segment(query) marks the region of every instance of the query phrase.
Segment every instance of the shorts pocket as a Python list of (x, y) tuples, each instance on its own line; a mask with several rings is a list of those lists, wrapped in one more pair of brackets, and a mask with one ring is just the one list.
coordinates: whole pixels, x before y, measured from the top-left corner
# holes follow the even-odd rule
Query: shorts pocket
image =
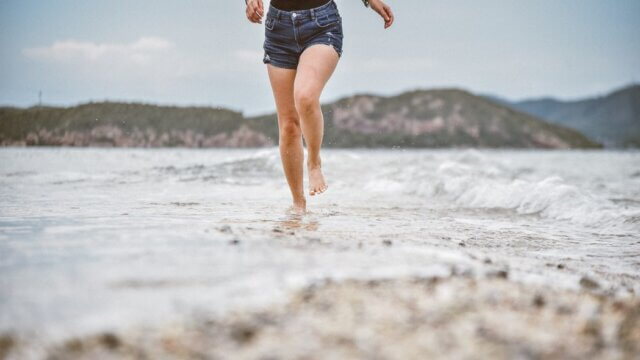
[(341, 19), (340, 15), (336, 12), (331, 12), (329, 13), (324, 14), (317, 16), (316, 15), (315, 21), (317, 26), (324, 28), (324, 27), (328, 27), (341, 21)]
[(273, 30), (274, 27), (277, 21), (275, 17), (267, 17), (265, 21), (265, 28), (268, 30)]

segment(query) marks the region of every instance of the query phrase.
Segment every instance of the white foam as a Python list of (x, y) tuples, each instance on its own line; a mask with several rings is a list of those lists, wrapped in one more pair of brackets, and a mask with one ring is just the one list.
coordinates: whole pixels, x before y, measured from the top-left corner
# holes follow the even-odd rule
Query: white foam
[(541, 174), (530, 179), (527, 172), (523, 173), (520, 168), (491, 159), (475, 150), (469, 150), (456, 155), (441, 158), (432, 164), (422, 162), (402, 169), (396, 172), (387, 172), (371, 179), (363, 186), (366, 190), (389, 193), (401, 193), (407, 195), (416, 195), (426, 201), (440, 200), (444, 205), (466, 208), (496, 208), (511, 209), (520, 214), (537, 214), (544, 218), (566, 221), (596, 228), (627, 228), (640, 229), (636, 220), (640, 214), (640, 209), (629, 208), (616, 204), (604, 196), (571, 183), (558, 174)]

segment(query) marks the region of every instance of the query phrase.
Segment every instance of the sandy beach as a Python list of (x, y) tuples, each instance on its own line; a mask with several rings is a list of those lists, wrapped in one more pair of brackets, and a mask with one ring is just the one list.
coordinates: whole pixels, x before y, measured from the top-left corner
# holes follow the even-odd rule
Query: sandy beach
[(0, 359), (573, 359), (635, 359), (640, 353), (640, 243), (638, 239), (640, 212), (640, 160), (635, 152), (569, 152), (445, 150), (412, 151), (326, 150), (324, 159), (331, 190), (309, 201), (310, 212), (302, 218), (285, 214), (288, 196), (276, 149), (249, 150), (123, 149), (5, 149), (0, 155), (4, 168), (0, 174), (0, 331)]
[(640, 360), (640, 0), (601, 1), (247, 0), (243, 1), (0, 0), (0, 360)]
[[(577, 291), (561, 291), (542, 286), (526, 285), (507, 280), (507, 273), (497, 273), (490, 277), (476, 278), (468, 273), (445, 278), (425, 278), (333, 281), (329, 280), (312, 285), (294, 293), (285, 303), (262, 308), (235, 311), (223, 317), (201, 317), (159, 328), (141, 328), (119, 333), (103, 333), (71, 339), (43, 350), (47, 359), (423, 359), (453, 359), (635, 359), (640, 353), (640, 301), (636, 296), (619, 299), (602, 293), (594, 282), (582, 281), (583, 290)], [(15, 346), (13, 358), (17, 358), (33, 344), (6, 337), (2, 341), (4, 353)]]

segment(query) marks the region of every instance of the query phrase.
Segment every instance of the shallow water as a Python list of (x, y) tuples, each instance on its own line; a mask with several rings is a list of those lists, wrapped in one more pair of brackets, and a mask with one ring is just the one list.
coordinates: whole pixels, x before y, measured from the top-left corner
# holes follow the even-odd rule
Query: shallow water
[(301, 218), (286, 214), (290, 196), (282, 172), (277, 147), (265, 149), (159, 149), (5, 148), (0, 150), (0, 331), (24, 332), (55, 338), (133, 325), (163, 323), (177, 319), (281, 300), (288, 291), (315, 279), (389, 277), (408, 275), (448, 276), (453, 273), (483, 274), (506, 270), (510, 279), (540, 283), (556, 287), (577, 288), (584, 275), (596, 281), (603, 290), (617, 296), (640, 293), (640, 152), (587, 151), (441, 150), (323, 150), (323, 167), (330, 188), (324, 194), (308, 198), (309, 214)]

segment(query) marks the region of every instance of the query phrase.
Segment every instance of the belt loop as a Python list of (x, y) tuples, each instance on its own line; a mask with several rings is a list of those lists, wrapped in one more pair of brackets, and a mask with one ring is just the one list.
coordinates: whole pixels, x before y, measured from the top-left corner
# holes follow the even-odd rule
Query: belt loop
[(315, 9), (310, 9), (311, 19), (311, 20), (315, 20)]

